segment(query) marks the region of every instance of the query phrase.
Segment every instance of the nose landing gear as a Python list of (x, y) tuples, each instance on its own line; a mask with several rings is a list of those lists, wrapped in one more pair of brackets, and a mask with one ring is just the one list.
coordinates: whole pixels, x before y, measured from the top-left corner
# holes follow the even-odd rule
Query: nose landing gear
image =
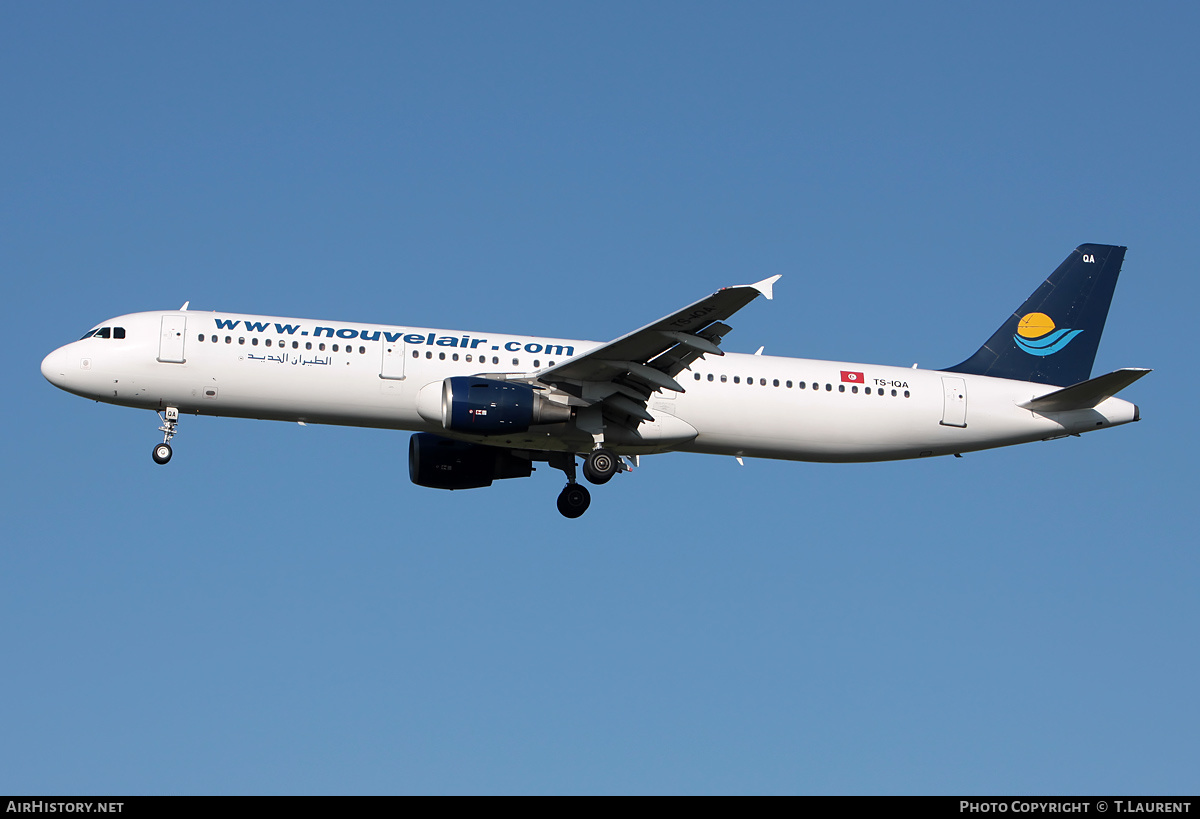
[(158, 464), (162, 465), (170, 462), (173, 452), (170, 443), (177, 431), (179, 412), (177, 408), (167, 407), (164, 412), (160, 412), (159, 416), (164, 425), (158, 429), (164, 433), (164, 439), (162, 443), (155, 446), (152, 453), (153, 460)]

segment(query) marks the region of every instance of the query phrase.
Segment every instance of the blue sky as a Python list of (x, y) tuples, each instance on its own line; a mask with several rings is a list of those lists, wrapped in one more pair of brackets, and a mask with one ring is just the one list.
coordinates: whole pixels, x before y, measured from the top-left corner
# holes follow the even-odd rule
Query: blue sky
[[(1198, 13), (1186, 4), (289, 4), (11, 3), (0, 6), (0, 280), (7, 309), (2, 495), (0, 792), (75, 793), (744, 792), (849, 793), (1195, 793), (1199, 753), (1195, 385), (1190, 334), (1196, 303)], [(559, 472), (452, 494), (409, 484), (404, 433), (186, 417), (168, 468), (150, 462), (158, 420), (148, 413), (86, 402), (52, 388), (37, 371), (42, 356), (110, 315), (182, 305), (205, 309), (599, 339), (618, 336), (720, 287), (783, 274), (772, 301), (759, 300), (737, 315), (728, 349), (937, 368), (965, 359), (1075, 246), (1089, 241), (1130, 247), (1095, 369), (1156, 368), (1126, 394), (1142, 407), (1143, 423), (1081, 438), (924, 462), (835, 466), (668, 454), (594, 492), (589, 514), (569, 522), (554, 511)]]

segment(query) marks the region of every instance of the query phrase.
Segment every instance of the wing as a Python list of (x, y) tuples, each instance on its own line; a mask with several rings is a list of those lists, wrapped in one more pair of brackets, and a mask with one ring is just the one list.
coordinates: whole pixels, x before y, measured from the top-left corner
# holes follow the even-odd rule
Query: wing
[(761, 294), (771, 300), (773, 284), (781, 277), (776, 275), (755, 284), (728, 287), (641, 328), (555, 366), (529, 374), (528, 380), (551, 386), (572, 396), (571, 404), (578, 406), (601, 405), (606, 417), (634, 428), (643, 420), (654, 420), (646, 409), (646, 401), (659, 389), (685, 392), (674, 377), (703, 354), (724, 355), (719, 346), (722, 339), (732, 328), (723, 322)]

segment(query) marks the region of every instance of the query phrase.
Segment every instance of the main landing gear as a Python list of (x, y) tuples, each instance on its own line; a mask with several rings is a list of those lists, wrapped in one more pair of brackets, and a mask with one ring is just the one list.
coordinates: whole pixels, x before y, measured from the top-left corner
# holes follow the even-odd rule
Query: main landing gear
[(557, 501), (557, 507), (560, 513), (565, 517), (573, 519), (582, 515), (590, 505), (590, 494), (587, 489), (576, 482), (576, 472), (577, 466), (574, 454), (567, 452), (551, 453), (549, 462), (552, 467), (562, 470), (566, 475), (568, 482), (559, 495)]
[(589, 490), (575, 482), (570, 482), (564, 488), (558, 497), (557, 502), (558, 509), (563, 516), (573, 519), (579, 517), (589, 508), (591, 500)]
[[(550, 459), (551, 466), (562, 470), (566, 474), (568, 482), (559, 495), (557, 501), (558, 510), (564, 516), (572, 519), (580, 517), (589, 508), (591, 500), (589, 491), (577, 482), (576, 474), (577, 466), (574, 453), (560, 453)], [(597, 485), (605, 484), (617, 473), (629, 467), (623, 465), (620, 457), (610, 450), (600, 447), (585, 456), (583, 467), (584, 477), (590, 482)]]
[(170, 462), (173, 452), (169, 442), (177, 432), (179, 412), (177, 408), (167, 407), (164, 412), (160, 412), (159, 416), (164, 424), (158, 429), (164, 433), (164, 439), (162, 443), (155, 446), (152, 453), (153, 460), (158, 464), (162, 465)]
[(608, 482), (619, 471), (621, 466), (619, 457), (610, 450), (601, 447), (594, 450), (586, 456), (583, 467), (584, 477), (590, 482), (596, 485), (602, 485)]

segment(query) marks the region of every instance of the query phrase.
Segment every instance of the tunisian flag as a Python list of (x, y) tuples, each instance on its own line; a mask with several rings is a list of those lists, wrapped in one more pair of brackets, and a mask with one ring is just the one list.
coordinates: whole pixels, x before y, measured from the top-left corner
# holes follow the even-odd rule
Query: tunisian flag
[(862, 384), (865, 380), (862, 372), (840, 371), (842, 382), (848, 382)]

